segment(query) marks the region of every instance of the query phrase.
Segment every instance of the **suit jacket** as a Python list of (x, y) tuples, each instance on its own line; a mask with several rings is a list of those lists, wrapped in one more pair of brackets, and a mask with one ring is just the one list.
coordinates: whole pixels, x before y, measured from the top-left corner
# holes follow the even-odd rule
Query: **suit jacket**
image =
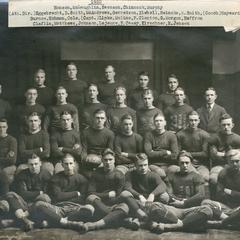
[(216, 104), (215, 103), (209, 114), (206, 106), (203, 106), (198, 109), (197, 110), (198, 113), (200, 117), (200, 122), (199, 127), (204, 130), (210, 133), (214, 133), (218, 132), (220, 125), (219, 120), (222, 115), (226, 113), (226, 110), (222, 107)]

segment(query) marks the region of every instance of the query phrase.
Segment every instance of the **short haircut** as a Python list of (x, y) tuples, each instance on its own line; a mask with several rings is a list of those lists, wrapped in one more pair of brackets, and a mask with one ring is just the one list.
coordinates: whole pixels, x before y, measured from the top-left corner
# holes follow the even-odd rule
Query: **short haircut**
[(193, 158), (190, 152), (188, 152), (184, 150), (180, 151), (180, 153), (178, 155), (177, 160), (179, 161), (181, 157), (188, 157), (190, 160), (191, 162), (193, 159)]
[(216, 95), (216, 89), (212, 87), (208, 87), (205, 91), (205, 95), (207, 91), (210, 90), (215, 92)]
[(146, 76), (149, 77), (149, 72), (145, 71), (142, 71), (138, 73), (138, 77), (142, 76)]
[(8, 123), (7, 119), (5, 118), (0, 118), (0, 122), (4, 122)]
[(73, 62), (69, 62), (66, 67), (66, 68), (70, 65), (72, 65), (76, 67), (77, 70), (77, 65)]
[(56, 90), (56, 94), (59, 90), (65, 90), (67, 92), (66, 88), (62, 86), (58, 86)]
[(115, 152), (109, 148), (108, 148), (104, 150), (102, 154), (102, 158), (103, 157), (109, 154), (113, 156), (114, 158), (115, 156)]
[(96, 84), (92, 83), (91, 82), (88, 86), (88, 90), (90, 87), (96, 87), (97, 91), (98, 90), (98, 86)]
[(177, 87), (175, 91), (176, 94), (176, 91), (182, 91), (185, 95), (185, 90), (181, 87)]
[(104, 113), (106, 117), (106, 111), (102, 109), (97, 109), (93, 112), (93, 116), (97, 116), (95, 115), (100, 114)]
[(64, 160), (65, 159), (69, 157), (73, 159), (75, 162), (75, 159), (73, 155), (69, 153), (67, 153), (63, 155), (61, 159), (62, 163)]
[(27, 117), (28, 120), (31, 116), (32, 117), (36, 116), (40, 119), (38, 120), (41, 120), (41, 115), (40, 114), (36, 112), (34, 112), (30, 113)]
[(37, 93), (37, 89), (35, 87), (31, 87), (27, 89), (26, 88), (25, 94), (29, 93), (27, 92), (31, 90), (35, 90)]
[(129, 114), (125, 114), (121, 117), (120, 121), (122, 124), (124, 120), (129, 119), (127, 120), (132, 120), (133, 122), (133, 119), (131, 115)]
[(108, 65), (105, 67), (105, 71), (107, 68), (112, 68), (115, 73), (115, 69), (112, 65)]
[(219, 122), (220, 122), (227, 119), (231, 119), (233, 123), (233, 118), (228, 114), (226, 113), (224, 114), (220, 117)]
[(39, 159), (41, 161), (40, 157), (38, 155), (34, 153), (28, 157), (27, 161), (28, 161), (32, 159)]
[(145, 89), (142, 95), (143, 96), (148, 95), (152, 95), (153, 99), (154, 97), (154, 95), (152, 90), (150, 89)]
[(187, 118), (188, 120), (190, 116), (198, 116), (199, 118), (199, 115), (197, 111), (191, 111), (187, 116)]
[(122, 86), (118, 86), (118, 88), (117, 86), (114, 90), (115, 95), (117, 91), (120, 90), (122, 90), (126, 95), (126, 88)]
[(227, 151), (225, 155), (225, 157), (228, 161), (229, 160), (233, 157), (238, 156), (239, 161), (240, 159), (240, 149), (231, 149)]
[(63, 115), (70, 115), (72, 118), (72, 114), (68, 111), (63, 111), (60, 115), (61, 118)]
[(178, 79), (176, 75), (172, 73), (168, 76), (168, 82), (170, 78), (173, 78), (177, 80), (178, 82)]
[(38, 68), (40, 69), (37, 69), (34, 75), (35, 76), (39, 73), (41, 73), (46, 74), (44, 69)]
[(163, 117), (165, 120), (165, 118), (164, 114), (159, 112), (160, 113), (156, 113), (153, 117), (154, 122), (156, 118), (159, 117)]
[(138, 161), (142, 162), (148, 160), (148, 158), (146, 154), (144, 153), (137, 153), (136, 156), (135, 163), (139, 162)]

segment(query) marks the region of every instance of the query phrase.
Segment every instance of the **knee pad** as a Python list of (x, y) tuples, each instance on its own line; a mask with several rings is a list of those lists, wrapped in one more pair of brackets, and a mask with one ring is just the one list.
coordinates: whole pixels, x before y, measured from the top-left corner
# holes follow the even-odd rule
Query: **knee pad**
[(35, 208), (44, 207), (46, 207), (50, 204), (44, 201), (38, 200), (40, 201), (35, 202), (34, 205)]
[(42, 194), (38, 196), (37, 197), (35, 200), (36, 201), (41, 201), (51, 203), (51, 198), (46, 194)]
[(85, 209), (89, 210), (92, 214), (93, 215), (95, 211), (95, 209), (91, 204), (87, 204), (83, 206)]
[(212, 217), (217, 218), (219, 218), (222, 212), (221, 208), (221, 204), (219, 202), (208, 199), (206, 199), (202, 201), (201, 206), (206, 206), (210, 208), (212, 212)]
[(132, 193), (128, 192), (130, 191), (124, 190), (120, 195), (120, 197), (124, 198), (133, 197)]
[(119, 205), (118, 203), (114, 209), (118, 209), (123, 211), (126, 215), (129, 213), (129, 209), (128, 205), (124, 203), (120, 203)]
[(200, 208), (199, 212), (200, 212), (206, 215), (208, 218), (209, 219), (213, 217), (213, 212), (211, 207), (206, 205), (202, 205)]
[(156, 206), (152, 209), (151, 213), (151, 217), (153, 221), (165, 223), (177, 223), (178, 219), (176, 215), (172, 212), (167, 209), (163, 204)]
[(9, 198), (17, 198), (18, 200), (18, 196), (19, 197), (17, 193), (13, 192), (8, 192), (6, 195), (7, 200)]

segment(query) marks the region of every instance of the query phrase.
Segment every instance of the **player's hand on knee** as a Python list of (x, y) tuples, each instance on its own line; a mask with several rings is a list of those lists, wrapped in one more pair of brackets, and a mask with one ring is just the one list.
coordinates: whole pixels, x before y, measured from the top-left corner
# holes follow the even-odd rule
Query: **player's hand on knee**
[(139, 199), (144, 206), (147, 200), (142, 194), (141, 196), (140, 194)]
[(147, 197), (147, 202), (153, 202), (155, 198), (154, 194), (149, 194), (148, 199)]
[(224, 189), (224, 193), (228, 195), (231, 195), (232, 191), (231, 189), (225, 188)]
[(116, 197), (116, 192), (114, 191), (110, 191), (109, 194), (109, 198), (113, 198)]

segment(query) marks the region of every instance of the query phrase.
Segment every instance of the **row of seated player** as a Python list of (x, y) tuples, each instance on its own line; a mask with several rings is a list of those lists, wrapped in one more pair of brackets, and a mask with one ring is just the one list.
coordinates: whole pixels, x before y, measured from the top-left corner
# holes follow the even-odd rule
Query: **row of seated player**
[[(123, 87), (117, 87), (115, 90), (115, 95), (116, 105), (109, 107), (108, 106), (99, 102), (97, 98), (98, 92), (97, 86), (93, 84), (89, 86), (89, 97), (90, 101), (79, 110), (75, 105), (67, 102), (68, 93), (64, 87), (59, 87), (56, 92), (56, 97), (57, 101), (56, 105), (48, 107), (46, 111), (42, 105), (36, 103), (37, 95), (37, 90), (33, 88), (28, 89), (26, 92), (26, 104), (18, 106), (13, 110), (15, 116), (8, 115), (8, 119), (12, 120), (13, 126), (17, 121), (20, 125), (20, 128), (16, 129), (15, 135), (25, 130), (26, 126), (26, 117), (33, 112), (37, 112), (41, 116), (43, 129), (53, 132), (60, 128), (60, 121), (59, 116), (64, 111), (70, 112), (73, 116), (73, 122), (75, 130), (84, 129), (90, 125), (91, 125), (92, 116), (94, 111), (101, 109), (107, 111), (108, 125), (111, 130), (115, 132), (118, 130), (120, 118), (125, 114), (130, 114), (134, 120), (134, 130), (143, 135), (147, 131), (153, 129), (153, 124), (152, 117), (157, 113), (163, 112), (158, 108), (154, 106), (154, 96), (153, 91), (149, 89), (145, 90), (141, 96), (143, 104), (142, 108), (136, 111), (126, 105), (126, 89)], [(168, 123), (168, 129), (176, 132), (186, 127), (186, 115), (194, 109), (184, 102), (185, 98), (185, 94), (183, 88), (177, 88), (173, 96), (176, 100), (175, 104), (168, 107), (163, 111)], [(214, 89), (208, 89), (205, 95), (210, 96), (212, 104), (208, 110), (206, 107), (197, 109), (201, 119), (200, 129), (201, 128), (211, 133), (218, 131), (218, 122), (219, 118), (222, 114), (226, 113), (225, 109), (215, 104), (216, 94)]]
[(231, 149), (226, 154), (227, 164), (221, 172), (218, 179), (216, 201), (207, 199), (204, 190), (204, 181), (200, 174), (190, 170), (193, 158), (190, 153), (183, 151), (178, 155), (179, 172), (171, 173), (164, 182), (159, 175), (150, 170), (147, 155), (143, 153), (137, 154), (134, 163), (135, 167), (125, 175), (115, 167), (115, 153), (110, 149), (105, 149), (102, 158), (102, 167), (97, 168), (89, 181), (76, 170), (76, 163), (74, 157), (69, 153), (64, 155), (60, 161), (64, 170), (52, 176), (42, 167), (40, 158), (34, 154), (27, 159), (28, 168), (18, 174), (10, 189), (4, 172), (0, 170), (0, 205), (1, 227), (19, 226), (27, 230), (46, 227), (57, 227), (76, 230), (82, 233), (100, 229), (124, 226), (133, 230), (137, 230), (141, 227), (159, 234), (166, 231), (185, 231), (189, 232), (204, 231), (208, 228), (217, 227), (239, 229), (240, 169), (240, 150)]
[(7, 129), (8, 125), (5, 119), (0, 119), (0, 156), (1, 168), (6, 172), (9, 177), (9, 181), (12, 181), (16, 170), (15, 164), (17, 159), (17, 173), (27, 167), (26, 162), (29, 156), (34, 153), (38, 155), (43, 162), (43, 168), (46, 168), (50, 173), (59, 172), (62, 168), (59, 159), (66, 153), (72, 154), (76, 159), (81, 168), (85, 168), (86, 172), (89, 171), (89, 179), (93, 169), (97, 168), (101, 163), (102, 153), (105, 148), (113, 149), (116, 153), (116, 164), (118, 169), (125, 173), (134, 167), (133, 163), (137, 153), (141, 152), (145, 152), (149, 158), (151, 164), (150, 168), (164, 178), (168, 172), (175, 172), (180, 169), (176, 166), (176, 159), (179, 151), (184, 150), (190, 152), (193, 157), (193, 170), (199, 172), (203, 177), (207, 186), (209, 181), (213, 185), (213, 189), (216, 184), (218, 175), (226, 163), (225, 154), (230, 149), (236, 149), (240, 148), (240, 136), (232, 132), (234, 124), (232, 119), (228, 114), (224, 114), (220, 119), (221, 131), (217, 134), (211, 136), (206, 132), (198, 127), (200, 119), (198, 113), (193, 110), (187, 117), (188, 123), (188, 127), (180, 131), (176, 134), (165, 129), (166, 123), (164, 116), (160, 113), (156, 114), (153, 119), (155, 129), (149, 132), (143, 137), (133, 131), (134, 122), (131, 115), (125, 115), (120, 119), (121, 131), (116, 135), (110, 130), (104, 126), (106, 121), (106, 114), (104, 110), (97, 110), (94, 114), (92, 126), (84, 130), (81, 135), (72, 127), (73, 119), (72, 115), (68, 112), (64, 112), (61, 116), (61, 122), (62, 130), (51, 135), (50, 140), (47, 132), (41, 129), (41, 124), (40, 117), (34, 113), (27, 117), (28, 132), (21, 135), (18, 140), (18, 148), (16, 139), (7, 133)]
[[(117, 131), (119, 120), (125, 113), (131, 114), (137, 123), (135, 127), (141, 135), (153, 127), (152, 118), (155, 113), (163, 111), (167, 120), (169, 130), (178, 131), (186, 126), (186, 116), (192, 109), (186, 96), (183, 89), (178, 88), (178, 79), (174, 76), (170, 76), (168, 80), (169, 91), (159, 96), (156, 92), (149, 89), (149, 78), (148, 74), (143, 72), (139, 74), (139, 86), (132, 92), (128, 96), (128, 102), (127, 99), (126, 89), (115, 82), (114, 78), (105, 82), (105, 86), (90, 84), (88, 88), (86, 83), (77, 79), (77, 70), (75, 65), (70, 64), (67, 66), (68, 78), (65, 82), (61, 83), (62, 87), (58, 88), (55, 95), (56, 99), (56, 103), (49, 101), (45, 102), (49, 97), (53, 98), (53, 90), (50, 94), (49, 88), (44, 85), (45, 79), (45, 73), (42, 71), (38, 71), (35, 78), (37, 86), (28, 89), (25, 94), (26, 99), (25, 104), (14, 107), (10, 112), (10, 105), (1, 99), (1, 104), (0, 117), (5, 117), (12, 122), (10, 129), (13, 128), (11, 132), (17, 136), (20, 130), (24, 130), (25, 118), (34, 111), (42, 116), (42, 127), (46, 130), (53, 131), (60, 127), (59, 120), (60, 113), (64, 111), (69, 111), (73, 116), (75, 130), (83, 129), (91, 124), (92, 114), (96, 109), (103, 109), (107, 111), (110, 128), (114, 131)], [(227, 111), (215, 103), (217, 96), (216, 91), (212, 88), (208, 88), (205, 93), (206, 104), (197, 110), (201, 119), (200, 128), (212, 133), (218, 131), (218, 123), (219, 117)], [(106, 69), (106, 76), (110, 75), (115, 76), (114, 70), (110, 65)], [(110, 95), (101, 92), (107, 88)], [(16, 123), (21, 124), (20, 128), (16, 127)], [(42, 94), (43, 90), (47, 92)], [(109, 102), (105, 99), (110, 99)], [(128, 103), (129, 107), (125, 104)]]

